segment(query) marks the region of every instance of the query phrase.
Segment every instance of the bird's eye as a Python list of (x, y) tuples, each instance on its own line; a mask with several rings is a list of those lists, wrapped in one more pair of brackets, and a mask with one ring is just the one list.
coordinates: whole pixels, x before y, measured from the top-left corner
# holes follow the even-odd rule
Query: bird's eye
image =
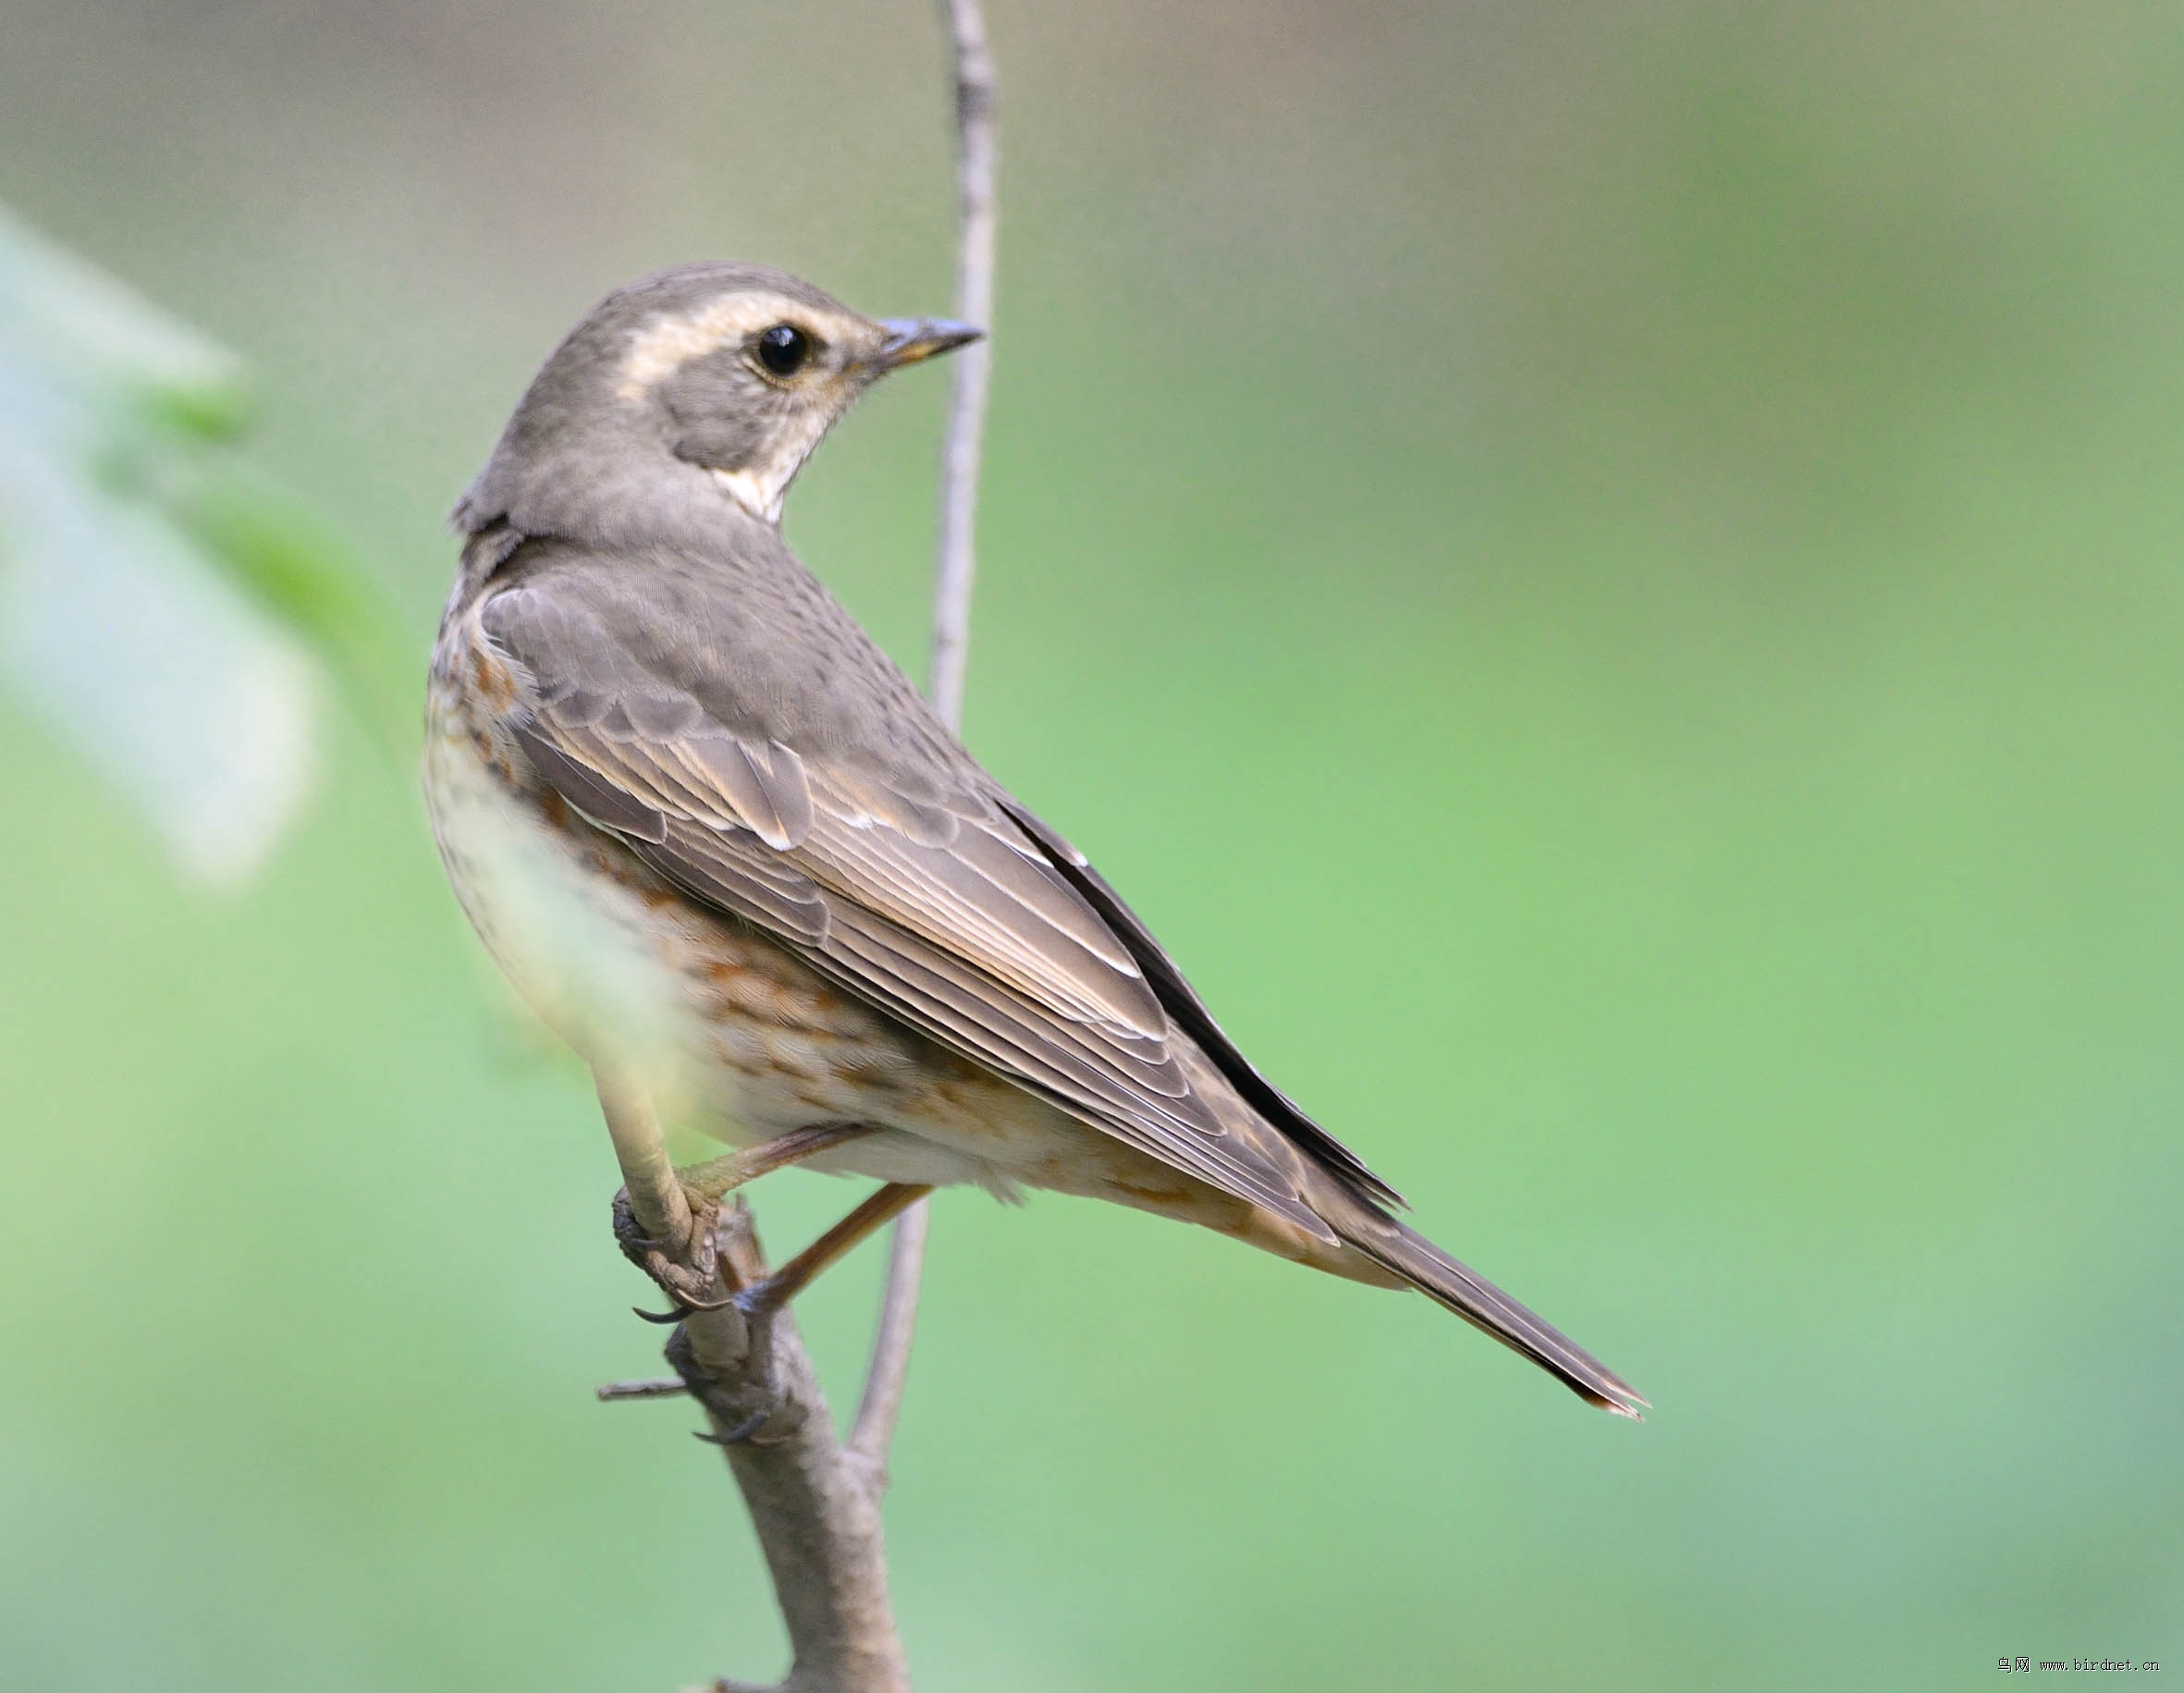
[(776, 376), (785, 378), (791, 376), (803, 367), (810, 353), (810, 338), (796, 326), (785, 323), (776, 325), (761, 332), (756, 341), (756, 353), (759, 361), (767, 372)]

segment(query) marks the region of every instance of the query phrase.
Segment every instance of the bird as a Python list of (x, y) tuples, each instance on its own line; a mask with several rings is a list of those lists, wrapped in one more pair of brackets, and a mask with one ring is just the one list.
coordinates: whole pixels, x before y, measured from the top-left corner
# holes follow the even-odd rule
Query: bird
[(982, 330), (939, 319), (867, 319), (801, 278), (761, 265), (709, 261), (653, 272), (607, 293), (547, 356), (453, 514), (460, 558), (431, 661), (423, 779), (434, 836), (460, 905), (517, 992), (602, 1078), (731, 1149), (704, 1196), (787, 1162), (885, 1184), (775, 1292), (784, 1298), (853, 1242), (936, 1186), (1058, 1190), (1194, 1223), (1313, 1269), (1380, 1287), (1415, 1289), (1551, 1373), (1589, 1404), (1634, 1419), (1647, 1401), (1594, 1356), (1397, 1219), (1400, 1196), (1248, 1061), (1141, 919), (1082, 854), (982, 767), (898, 668), (787, 546), (779, 524), (791, 484), (831, 427), (876, 380), (980, 338)]

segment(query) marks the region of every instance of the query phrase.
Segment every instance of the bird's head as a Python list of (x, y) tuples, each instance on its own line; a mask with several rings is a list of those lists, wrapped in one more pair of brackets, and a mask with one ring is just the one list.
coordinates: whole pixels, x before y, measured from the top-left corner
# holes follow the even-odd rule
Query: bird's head
[(864, 390), (883, 374), (976, 340), (983, 331), (939, 319), (866, 319), (806, 282), (767, 267), (702, 263), (653, 273), (610, 293), (571, 332), (538, 372), (485, 471), (457, 509), (458, 524), (472, 530), (512, 514), (524, 529), (524, 505), (562, 506), (586, 489), (594, 502), (721, 497), (764, 521), (778, 521), (786, 490), (814, 448)]

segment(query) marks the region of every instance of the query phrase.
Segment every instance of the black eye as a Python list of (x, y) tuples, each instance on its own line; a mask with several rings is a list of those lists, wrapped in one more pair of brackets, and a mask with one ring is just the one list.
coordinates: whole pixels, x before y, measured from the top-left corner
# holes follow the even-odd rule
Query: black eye
[(810, 352), (810, 340), (803, 331), (791, 325), (783, 323), (772, 326), (760, 333), (756, 342), (757, 357), (767, 371), (777, 376), (785, 378), (792, 375), (805, 363)]

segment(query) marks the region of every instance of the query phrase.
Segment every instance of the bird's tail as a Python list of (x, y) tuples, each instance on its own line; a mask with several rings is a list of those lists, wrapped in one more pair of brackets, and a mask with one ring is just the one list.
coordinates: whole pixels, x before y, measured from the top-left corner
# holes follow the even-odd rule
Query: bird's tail
[(1552, 1372), (1587, 1402), (1621, 1416), (1642, 1421), (1639, 1408), (1650, 1403), (1597, 1359), (1517, 1302), (1401, 1222), (1363, 1203), (1337, 1208), (1328, 1220), (1345, 1243), (1497, 1341)]

